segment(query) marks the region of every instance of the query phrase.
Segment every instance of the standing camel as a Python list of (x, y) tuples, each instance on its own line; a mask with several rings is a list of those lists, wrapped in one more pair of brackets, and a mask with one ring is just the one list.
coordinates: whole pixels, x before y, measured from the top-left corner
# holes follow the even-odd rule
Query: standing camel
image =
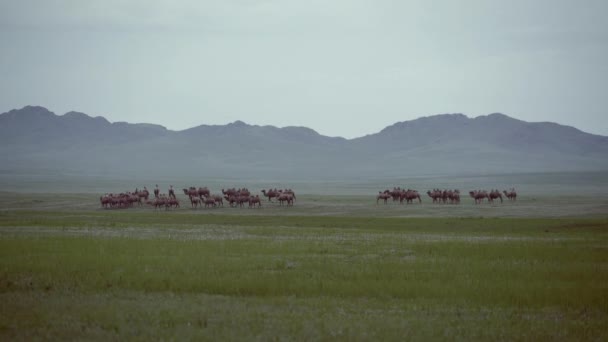
[(384, 192), (379, 191), (378, 195), (377, 196), (377, 205), (379, 201), (379, 200), (383, 200), (385, 205), (386, 204), (387, 204), (388, 199), (392, 198), (392, 196), (390, 193)]
[(493, 190), (489, 193), (490, 199), (493, 202), (494, 199), (499, 198), (501, 202), (502, 203), (503, 203), (503, 199), (501, 193), (497, 190)]
[(505, 190), (503, 192), (507, 198), (508, 199), (511, 201), (516, 201), (517, 195), (514, 188), (511, 188), (509, 191)]

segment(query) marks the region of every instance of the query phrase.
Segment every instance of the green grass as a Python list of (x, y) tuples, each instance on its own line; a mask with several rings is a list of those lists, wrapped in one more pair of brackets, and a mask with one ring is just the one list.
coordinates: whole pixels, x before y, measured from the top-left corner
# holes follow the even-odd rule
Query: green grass
[(68, 211), (10, 210), (0, 213), (0, 340), (62, 339), (106, 339), (307, 340), (429, 340), (607, 340), (608, 315), (608, 219), (528, 219), (331, 217), (203, 214), (188, 211), (157, 213), (134, 211), (73, 210)]

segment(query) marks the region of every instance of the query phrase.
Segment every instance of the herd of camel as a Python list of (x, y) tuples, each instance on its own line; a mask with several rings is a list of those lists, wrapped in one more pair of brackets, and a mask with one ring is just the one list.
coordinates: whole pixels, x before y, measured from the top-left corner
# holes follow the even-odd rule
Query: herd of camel
[[(261, 196), (251, 194), (247, 188), (239, 188), (221, 189), (222, 195), (218, 194), (211, 194), (210, 190), (206, 187), (191, 187), (182, 189), (184, 193), (188, 198), (192, 208), (204, 207), (207, 208), (223, 207), (225, 201), (232, 207), (242, 207), (246, 204), (251, 208), (260, 208), (262, 204)], [(148, 190), (144, 185), (143, 191), (136, 188), (134, 192), (126, 192), (117, 194), (109, 193), (100, 197), (100, 203), (102, 207), (106, 209), (115, 208), (127, 208), (134, 207), (136, 204), (140, 206), (146, 204), (158, 209), (163, 208), (168, 209), (181, 207), (172, 185), (168, 188), (168, 193), (161, 193), (157, 184), (153, 192), (155, 198), (150, 198), (150, 194)], [(290, 189), (279, 189), (275, 188), (261, 191), (263, 195), (270, 203), (274, 199), (281, 205), (292, 206), (296, 199), (294, 191)]]
[[(246, 188), (238, 188), (222, 189), (220, 194), (212, 194), (207, 187), (197, 187), (192, 187), (181, 189), (188, 198), (192, 208), (209, 208), (224, 207), (224, 200), (232, 207), (243, 207), (247, 205), (251, 208), (259, 208), (263, 205), (259, 194), (254, 195)], [(116, 194), (109, 193), (100, 197), (101, 208), (127, 208), (145, 204), (149, 205), (157, 209), (163, 208), (168, 209), (180, 207), (180, 203), (176, 196), (172, 184), (166, 193), (161, 193), (157, 184), (153, 191), (154, 197), (150, 199), (150, 193), (146, 187), (141, 190), (137, 189), (133, 192), (127, 192)], [(411, 204), (415, 201), (422, 202), (421, 194), (416, 190), (395, 187), (391, 190), (379, 191), (375, 201), (377, 205), (381, 200), (387, 205), (389, 198), (394, 202)], [(503, 203), (503, 194), (509, 201), (515, 201), (517, 197), (516, 189), (512, 188), (501, 192), (495, 188), (489, 191), (483, 190), (476, 190), (468, 192), (475, 204), (481, 204), (485, 199), (489, 204), (498, 199)], [(261, 190), (262, 196), (267, 198), (270, 203), (274, 198), (279, 205), (293, 206), (296, 196), (293, 190), (289, 189), (275, 189)], [(434, 189), (427, 192), (433, 203), (448, 204), (460, 204), (460, 193), (459, 189), (449, 190)]]
[[(224, 200), (228, 202), (231, 207), (243, 207), (246, 203), (250, 207), (261, 207), (262, 201), (258, 194), (254, 195), (246, 188), (239, 188), (221, 189), (222, 195), (212, 195), (207, 187), (190, 187), (182, 190), (189, 199), (193, 208), (200, 206), (211, 207), (223, 206)], [(283, 205), (292, 206), (296, 198), (294, 191), (290, 189), (277, 189), (261, 190), (264, 197), (266, 197), (270, 203), (274, 197), (278, 201), (279, 205)]]
[[(376, 198), (376, 205), (382, 200), (386, 205), (391, 198), (394, 202), (398, 201), (402, 204), (404, 201), (408, 204), (413, 203), (416, 199), (420, 203), (422, 202), (421, 195), (417, 190), (407, 189), (402, 189), (399, 187), (395, 187), (391, 190), (387, 189), (379, 192)], [(434, 189), (427, 191), (427, 195), (431, 198), (433, 203), (452, 204), (460, 204), (460, 193), (459, 189), (449, 190)], [(475, 190), (469, 192), (470, 197), (474, 199), (474, 204), (481, 204), (486, 198), (488, 203), (492, 203), (498, 198), (502, 204), (503, 200), (502, 193), (497, 189), (493, 189), (489, 191), (483, 190)], [(502, 191), (506, 198), (511, 201), (515, 201), (517, 197), (517, 194), (514, 188)]]

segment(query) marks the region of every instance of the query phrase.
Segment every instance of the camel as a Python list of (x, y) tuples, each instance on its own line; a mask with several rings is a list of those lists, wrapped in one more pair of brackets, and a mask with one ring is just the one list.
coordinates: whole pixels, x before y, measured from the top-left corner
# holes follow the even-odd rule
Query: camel
[(392, 197), (390, 193), (382, 192), (380, 191), (378, 195), (377, 196), (377, 205), (379, 200), (383, 200), (385, 205), (386, 204), (387, 204), (388, 199)]
[(503, 203), (503, 199), (501, 193), (497, 190), (492, 190), (489, 194), (490, 200), (492, 203), (494, 199), (499, 198), (501, 202), (502, 203)]
[(201, 205), (201, 199), (199, 197), (193, 196), (189, 196), (189, 197), (191, 204), (192, 208), (195, 208)]
[(427, 191), (427, 193), (432, 199), (433, 203), (438, 203), (441, 196), (438, 192), (438, 191), (434, 189), (432, 193), (429, 189), (429, 191)]
[(140, 191), (136, 189), (135, 193), (134, 194), (138, 196), (140, 199), (140, 203), (142, 198), (147, 201), (149, 197), (149, 193), (146, 187), (144, 185), (144, 190)]
[(138, 203), (142, 206), (141, 198), (137, 195), (130, 192), (116, 194), (110, 193), (100, 197), (100, 203), (102, 207), (106, 209), (111, 208), (126, 208), (133, 207), (134, 203)]
[(160, 196), (156, 197), (155, 198), (154, 200), (150, 200), (146, 202), (149, 205), (154, 206), (155, 209), (160, 209), (163, 205), (167, 210), (167, 206), (168, 206), (166, 197), (158, 195)]
[(262, 191), (261, 189), (262, 194), (266, 197), (267, 197), (269, 202), (272, 202), (272, 198), (274, 198), (278, 197), (279, 194), (278, 191), (271, 189), (270, 189), (267, 191), (263, 189)]
[(236, 196), (230, 196), (226, 195), (228, 196), (224, 196), (224, 198), (228, 203), (230, 206), (231, 207), (237, 206), (236, 205), (238, 200)]
[(197, 191), (198, 193), (198, 195), (202, 200), (203, 196), (206, 197), (210, 196), (210, 192), (208, 188), (206, 187), (199, 187)]
[(229, 196), (233, 196), (237, 194), (237, 190), (235, 188), (231, 188), (231, 189), (224, 190), (224, 189), (221, 190), (223, 195)]
[(413, 203), (414, 198), (419, 200), (419, 203), (421, 203), (421, 199), (420, 195), (417, 190), (413, 190), (409, 189), (408, 190), (404, 192), (400, 198), (401, 203), (405, 198), (407, 204)]
[(457, 189), (453, 191), (452, 190), (451, 200), (453, 204), (460, 204), (460, 193), (458, 189)]
[(490, 203), (491, 201), (490, 196), (488, 195), (486, 191), (483, 191), (479, 190), (477, 191), (471, 191), (469, 192), (470, 196), (474, 199), (475, 203), (476, 204), (480, 204), (482, 203), (484, 198), (487, 198)]
[(405, 191), (402, 191), (400, 187), (394, 187), (392, 191), (389, 191), (388, 188), (385, 192), (389, 193), (393, 199), (393, 203), (394, 202), (398, 200), (402, 203), (402, 199), (401, 198), (404, 192)]
[(508, 199), (511, 201), (516, 201), (517, 195), (514, 188), (510, 188), (512, 189), (508, 191), (506, 190), (503, 191), (503, 192), (507, 198)]
[(241, 208), (244, 207), (245, 202), (246, 203), (249, 203), (250, 199), (249, 196), (248, 196), (241, 195), (237, 196), (237, 203)]
[(250, 208), (253, 207), (255, 208), (257, 203), (258, 208), (261, 207), (261, 201), (259, 195), (255, 195), (257, 196), (251, 196), (249, 199), (249, 206)]
[(292, 196), (294, 201), (295, 201), (296, 197), (294, 191), (291, 189), (285, 189), (283, 190), (279, 190), (279, 193), (291, 195)]
[(199, 194), (197, 190), (192, 187), (188, 188), (190, 189), (182, 189), (185, 195), (189, 197), (193, 197), (194, 196), (199, 197)]
[[(167, 201), (167, 207), (174, 208), (172, 207), (178, 208), (180, 207), (179, 202), (175, 197), (169, 197)], [(175, 194), (172, 195), (175, 196)]]
[(215, 207), (217, 206), (216, 201), (215, 199), (211, 197), (208, 197), (203, 200), (205, 207), (206, 208), (211, 207)]
[(278, 198), (279, 204), (282, 205), (285, 203), (283, 202), (287, 202), (287, 206), (292, 206), (293, 204), (294, 197), (290, 194), (286, 193), (281, 193)]
[[(206, 199), (213, 199), (217, 206), (218, 205), (223, 207), (223, 202), (224, 198), (220, 195), (216, 195), (208, 194), (210, 195), (206, 196)], [(226, 199), (228, 200), (227, 197)]]
[(429, 197), (433, 198), (433, 203), (454, 204), (460, 204), (460, 193), (458, 189), (453, 190), (443, 189), (445, 190), (438, 189), (434, 189), (431, 191), (426, 191)]
[(111, 198), (110, 196), (106, 194), (106, 195), (100, 197), (100, 203), (103, 208), (106, 209), (111, 206)]

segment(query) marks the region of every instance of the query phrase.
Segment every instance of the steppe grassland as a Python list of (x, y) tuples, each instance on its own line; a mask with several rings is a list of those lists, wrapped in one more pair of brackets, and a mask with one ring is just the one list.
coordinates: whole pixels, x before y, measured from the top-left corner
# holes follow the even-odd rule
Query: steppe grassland
[[(364, 198), (350, 197), (351, 205), (341, 205), (342, 214), (335, 215), (316, 212), (315, 200), (330, 203), (337, 198), (305, 197), (293, 209), (267, 205), (261, 210), (238, 209), (157, 211), (146, 209), (124, 210), (96, 210), (94, 198), (82, 206), (81, 199), (90, 195), (53, 195), (33, 203), (24, 195), (19, 204), (0, 212), (0, 301), (0, 337), (15, 340), (36, 338), (235, 339), (380, 339), (399, 340), (405, 337), (420, 339), (605, 339), (608, 319), (608, 221), (604, 218), (587, 219), (577, 218), (423, 218), (377, 217), (393, 213), (396, 217), (409, 210), (447, 210), (426, 204), (419, 206), (367, 206), (387, 211), (365, 216), (356, 208)], [(54, 206), (51, 198), (63, 203), (63, 210)], [(13, 202), (3, 196), (2, 203)], [(596, 204), (590, 200), (585, 209)]]

